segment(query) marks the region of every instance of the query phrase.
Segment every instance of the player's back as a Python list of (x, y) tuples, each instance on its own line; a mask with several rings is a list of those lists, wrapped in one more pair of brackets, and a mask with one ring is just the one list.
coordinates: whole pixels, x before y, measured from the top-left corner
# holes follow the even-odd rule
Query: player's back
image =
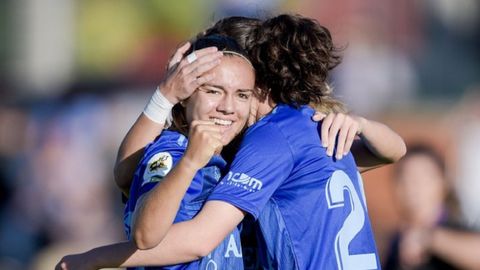
[(326, 155), (326, 149), (322, 147), (319, 134), (319, 125), (311, 120), (314, 111), (306, 106), (296, 109), (286, 105), (279, 105), (272, 113), (263, 120), (265, 125), (272, 125), (285, 138), (287, 155), (291, 155), (293, 164), (285, 179), (277, 188), (258, 217), (259, 223), (261, 229), (269, 263), (272, 268), (285, 269), (295, 267), (299, 269), (374, 269), (380, 267), (373, 236), (367, 213), (361, 178), (357, 170), (353, 157), (349, 154), (339, 161)]

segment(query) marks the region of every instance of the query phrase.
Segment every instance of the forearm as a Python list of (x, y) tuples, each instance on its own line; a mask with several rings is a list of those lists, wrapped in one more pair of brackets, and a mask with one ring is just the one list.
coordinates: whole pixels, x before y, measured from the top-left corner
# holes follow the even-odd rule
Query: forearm
[(406, 151), (406, 144), (400, 136), (387, 126), (381, 123), (361, 118), (362, 131), (360, 135), (361, 141), (357, 140), (352, 147), (352, 151), (355, 157), (358, 166), (364, 168), (365, 170), (380, 166), (381, 165), (395, 162), (405, 155)]
[(151, 120), (142, 113), (138, 118), (125, 137), (122, 142), (119, 149), (114, 170), (115, 182), (125, 195), (128, 195), (132, 179), (137, 166), (143, 155), (145, 146), (161, 133), (164, 126), (163, 124), (159, 124)]
[(140, 261), (145, 265), (157, 265), (174, 264), (192, 261), (208, 255), (228, 235), (234, 230), (243, 219), (245, 214), (239, 209), (227, 203), (219, 201), (207, 201), (200, 212), (191, 220), (173, 224), (159, 244), (150, 249), (144, 250), (139, 250), (135, 252), (136, 256), (126, 261), (124, 266), (134, 265)]
[(109, 267), (161, 266), (189, 262), (208, 255), (243, 219), (244, 215), (242, 211), (231, 205), (220, 201), (209, 201), (195, 218), (189, 221), (177, 223), (172, 225), (167, 234), (160, 244), (150, 249), (144, 250), (137, 249), (134, 243), (130, 242), (124, 242), (96, 248), (80, 255), (80, 260), (98, 268)]
[(189, 221), (173, 224), (163, 240), (157, 245), (150, 249), (143, 250), (137, 249), (133, 255), (123, 262), (120, 266), (123, 267), (127, 267), (139, 265), (147, 266), (162, 265), (167, 265), (183, 263), (193, 261), (207, 255), (217, 246), (219, 242), (209, 246), (204, 245), (212, 239), (206, 239), (206, 234), (202, 233), (203, 230), (194, 225), (195, 222)]
[(82, 254), (74, 255), (72, 256), (80, 256), (80, 260), (85, 262), (85, 265), (91, 266), (96, 269), (118, 267), (131, 267), (154, 266), (162, 266), (189, 262), (200, 258), (200, 256), (194, 255), (196, 253), (192, 246), (184, 243), (183, 241), (171, 241), (170, 238), (166, 238), (164, 243), (148, 250), (138, 250), (133, 242), (122, 242), (95, 248)]
[(209, 234), (203, 234), (189, 222), (182, 222), (174, 225), (165, 238), (160, 244), (150, 249), (144, 250), (138, 249), (133, 242), (122, 242), (95, 248), (83, 254), (82, 260), (87, 261), (89, 265), (94, 265), (95, 268), (126, 267), (153, 266), (161, 266), (191, 262), (205, 256), (211, 252), (219, 243), (207, 244), (212, 240), (207, 237)]
[(183, 157), (167, 176), (153, 189), (148, 193), (138, 202), (133, 221), (133, 237), (136, 244), (140, 249), (147, 249), (155, 246), (160, 243), (173, 223), (181, 201), (198, 169)]
[(463, 269), (480, 269), (480, 258), (479, 254), (480, 248), (480, 234), (476, 233), (462, 232), (451, 229), (437, 228), (432, 231), (430, 248), (432, 253), (444, 259), (454, 265)]

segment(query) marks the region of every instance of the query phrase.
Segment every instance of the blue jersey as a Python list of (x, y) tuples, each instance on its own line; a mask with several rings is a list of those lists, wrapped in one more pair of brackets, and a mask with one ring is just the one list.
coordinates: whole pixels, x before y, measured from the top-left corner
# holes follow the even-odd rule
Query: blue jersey
[(208, 200), (219, 200), (227, 202), (250, 214), (257, 219), (260, 230), (259, 248), (264, 268), (271, 269), (379, 269), (380, 265), (365, 201), (362, 181), (351, 153), (339, 161), (326, 155), (326, 149), (321, 146), (318, 124), (310, 119), (314, 112), (309, 106), (303, 106), (298, 109), (281, 103), (268, 115), (258, 122), (248, 130), (228, 174), (221, 181), (210, 196)]
[[(131, 239), (131, 218), (135, 209), (138, 200), (141, 196), (149, 191), (164, 178), (167, 173), (172, 169), (181, 158), (186, 150), (187, 142), (187, 138), (179, 133), (171, 131), (164, 131), (160, 137), (146, 147), (145, 153), (135, 173), (133, 182), (131, 186), (130, 195), (125, 208), (124, 221), (125, 228), (128, 238)], [(206, 166), (197, 172), (180, 204), (179, 210), (173, 223), (190, 220), (199, 212), (206, 199), (216, 185), (221, 176), (221, 170), (225, 168), (226, 162), (219, 156), (214, 156)], [(193, 262), (165, 267), (147, 267), (144, 269), (243, 269), (243, 262), (238, 228), (231, 233), (207, 256)]]

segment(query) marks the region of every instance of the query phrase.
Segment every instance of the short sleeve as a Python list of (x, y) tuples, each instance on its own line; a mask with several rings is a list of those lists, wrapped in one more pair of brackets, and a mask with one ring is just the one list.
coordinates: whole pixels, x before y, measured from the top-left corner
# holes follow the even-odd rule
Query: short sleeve
[(228, 173), (222, 179), (207, 200), (217, 200), (224, 201), (240, 209), (249, 213), (256, 219), (260, 212), (274, 193), (290, 174), (293, 168), (293, 158), (291, 150), (287, 140), (278, 128), (274, 123), (266, 122), (268, 123), (247, 132), (237, 153)]
[(160, 183), (181, 158), (184, 152), (175, 150), (165, 151), (161, 151), (154, 153), (149, 155), (148, 159), (145, 164), (143, 172), (141, 172), (140, 177), (141, 184), (140, 184), (138, 192), (138, 197), (146, 193), (155, 187), (159, 183)]

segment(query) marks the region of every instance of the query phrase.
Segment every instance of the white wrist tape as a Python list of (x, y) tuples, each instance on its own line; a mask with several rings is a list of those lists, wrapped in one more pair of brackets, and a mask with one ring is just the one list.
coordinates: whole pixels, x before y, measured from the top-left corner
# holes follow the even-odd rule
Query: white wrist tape
[(171, 111), (174, 105), (170, 103), (170, 101), (161, 93), (158, 87), (157, 88), (149, 102), (146, 106), (143, 112), (149, 119), (159, 124), (165, 124), (165, 127), (169, 127), (172, 122), (172, 116)]

